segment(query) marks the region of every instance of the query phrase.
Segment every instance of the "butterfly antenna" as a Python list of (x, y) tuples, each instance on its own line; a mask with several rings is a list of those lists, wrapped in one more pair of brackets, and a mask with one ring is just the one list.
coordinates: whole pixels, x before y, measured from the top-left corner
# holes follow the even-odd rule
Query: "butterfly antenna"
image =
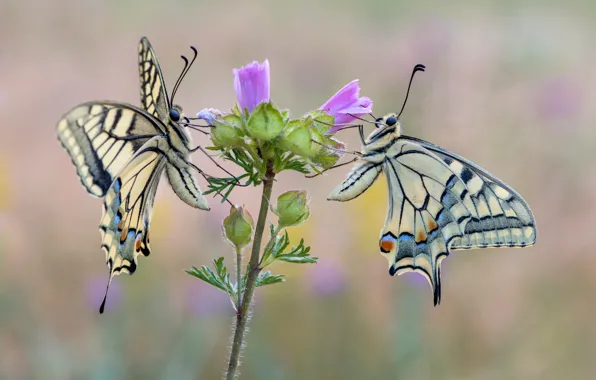
[(98, 313), (103, 314), (107, 298), (109, 287), (111, 283), (112, 277), (110, 272), (108, 282), (106, 288), (105, 294)]
[(426, 67), (422, 64), (418, 64), (414, 66), (409, 82), (409, 83), (404, 101), (401, 109), (398, 115), (398, 120), (404, 109), (407, 102), (412, 82), (416, 72), (421, 71), (425, 71)]
[(197, 49), (193, 46), (192, 46), (190, 47), (193, 52), (193, 57), (190, 61), (183, 55), (181, 55), (181, 59), (182, 58), (184, 62), (184, 66), (181, 73), (176, 82), (173, 88), (171, 97), (170, 101), (173, 105), (173, 101), (176, 93), (182, 81), (188, 72), (195, 61), (198, 55), (198, 53)]

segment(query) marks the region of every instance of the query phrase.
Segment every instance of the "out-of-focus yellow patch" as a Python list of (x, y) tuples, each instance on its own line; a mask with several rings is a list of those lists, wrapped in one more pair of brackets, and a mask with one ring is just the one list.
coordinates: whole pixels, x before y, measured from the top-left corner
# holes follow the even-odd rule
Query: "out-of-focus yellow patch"
[(162, 237), (167, 236), (171, 232), (173, 220), (173, 216), (171, 204), (170, 199), (164, 197), (160, 197), (160, 198), (154, 205), (153, 214), (151, 218), (151, 222), (149, 228), (151, 237), (151, 241), (161, 240)]
[[(384, 224), (387, 213), (388, 202), (387, 191), (387, 185), (382, 174), (369, 189), (356, 199), (347, 203), (351, 226), (355, 234), (357, 234), (357, 239), (351, 239), (359, 244), (359, 249), (366, 249), (371, 247), (371, 242), (378, 238), (379, 231)], [(371, 241), (371, 237), (376, 238)]]
[(5, 211), (9, 208), (10, 198), (11, 193), (10, 184), (7, 161), (4, 157), (0, 155), (0, 212)]

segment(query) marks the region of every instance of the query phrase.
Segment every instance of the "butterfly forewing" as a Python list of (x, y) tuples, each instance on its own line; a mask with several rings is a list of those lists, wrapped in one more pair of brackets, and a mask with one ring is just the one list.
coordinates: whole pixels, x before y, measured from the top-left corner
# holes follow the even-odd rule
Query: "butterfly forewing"
[(471, 219), (465, 224), (462, 237), (451, 242), (450, 249), (460, 249), (494, 247), (522, 247), (534, 244), (536, 240), (536, 230), (534, 217), (528, 204), (515, 190), (475, 164), (461, 157), (433, 144), (421, 140), (403, 136), (402, 139), (406, 139), (418, 144), (442, 160), (462, 181), (474, 207), (474, 212)]
[(77, 170), (78, 175), (83, 185), (91, 195), (100, 197), (105, 195), (115, 176), (131, 158), (134, 153), (138, 149), (153, 136), (164, 133), (163, 125), (157, 120), (136, 107), (124, 103), (108, 102), (88, 102), (75, 107), (70, 111), (58, 122), (57, 129), (59, 140), (70, 156)]
[(143, 37), (140, 42), (138, 47), (139, 53), (139, 68), (141, 91), (140, 90), (141, 103), (144, 109), (149, 113), (166, 124), (171, 106), (167, 94), (166, 87), (162, 72), (156, 55), (148, 39)]
[(529, 206), (517, 192), (478, 166), (433, 144), (417, 139), (399, 135), (399, 127), (387, 127), (372, 133), (363, 150), (364, 162), (356, 165), (345, 181), (332, 191), (328, 199), (342, 201), (350, 200), (361, 194), (376, 180), (379, 170), (384, 173), (388, 184), (389, 206), (385, 224), (381, 232), (380, 251), (389, 260), (389, 271), (391, 275), (414, 271), (423, 275), (433, 288), (435, 306), (441, 299), (440, 263), (449, 254), (450, 250), (491, 247), (522, 247), (534, 244), (536, 237), (535, 221)]

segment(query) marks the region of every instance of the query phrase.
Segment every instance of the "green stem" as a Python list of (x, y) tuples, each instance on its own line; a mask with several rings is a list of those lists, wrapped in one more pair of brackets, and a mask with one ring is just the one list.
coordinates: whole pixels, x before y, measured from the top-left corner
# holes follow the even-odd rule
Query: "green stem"
[(267, 163), (267, 168), (263, 182), (263, 189), (259, 214), (255, 230), (254, 239), (250, 258), (246, 285), (242, 299), (241, 305), (236, 314), (236, 319), (234, 335), (226, 376), (226, 380), (232, 380), (237, 378), (239, 365), (240, 353), (243, 347), (243, 343), (247, 322), (249, 318), (252, 299), (256, 285), (256, 280), (261, 269), (259, 265), (260, 248), (265, 227), (270, 201), (275, 174), (273, 170), (273, 163), (270, 159)]
[(242, 272), (242, 248), (236, 247), (236, 277), (237, 285), (236, 284), (237, 291), (236, 308), (237, 312), (240, 309), (242, 296), (241, 292)]

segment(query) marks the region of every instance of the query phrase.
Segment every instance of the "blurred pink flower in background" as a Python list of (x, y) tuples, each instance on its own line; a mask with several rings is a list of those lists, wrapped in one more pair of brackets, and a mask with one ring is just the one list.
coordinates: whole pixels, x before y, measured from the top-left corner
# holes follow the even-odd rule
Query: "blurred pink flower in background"
[(537, 96), (537, 111), (540, 117), (546, 121), (554, 119), (563, 119), (571, 117), (577, 114), (583, 106), (583, 97), (578, 88), (579, 84), (572, 80), (561, 78), (548, 78), (539, 88), (539, 92)]
[(234, 313), (228, 295), (220, 290), (201, 281), (190, 281), (187, 290), (186, 297), (190, 311), (197, 316), (208, 316), (230, 314)]
[[(353, 80), (342, 88), (325, 103), (319, 109), (327, 112), (335, 117), (335, 124), (344, 124), (352, 122), (355, 118), (353, 116), (359, 117), (372, 112), (372, 100), (367, 97), (360, 97), (359, 95), (360, 91), (359, 82), (358, 80)], [(333, 133), (342, 129), (346, 125), (338, 125), (329, 129), (328, 133)]]
[(238, 99), (238, 105), (241, 110), (248, 109), (249, 113), (253, 111), (256, 106), (263, 102), (269, 102), (270, 98), (270, 69), (268, 60), (267, 59), (260, 65), (256, 60), (238, 69), (233, 69), (235, 91)]
[(308, 273), (309, 277), (309, 283), (314, 293), (320, 296), (333, 295), (341, 292), (345, 289), (346, 281), (346, 276), (340, 263), (336, 262), (337, 260), (330, 258), (325, 258), (327, 259), (319, 261)]

